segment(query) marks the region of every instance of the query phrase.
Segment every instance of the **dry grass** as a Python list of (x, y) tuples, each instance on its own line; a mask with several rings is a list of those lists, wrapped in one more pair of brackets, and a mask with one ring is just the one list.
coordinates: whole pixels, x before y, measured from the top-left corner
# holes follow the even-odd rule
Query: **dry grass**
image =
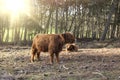
[(41, 56), (41, 61), (35, 61), (34, 63), (30, 63), (30, 57), (29, 52), (30, 48), (29, 47), (25, 48), (17, 47), (19, 48), (15, 48), (11, 47), (13, 48), (1, 48), (0, 53), (0, 80), (15, 80), (13, 79), (20, 80), (119, 80), (120, 76), (120, 48), (108, 48), (90, 49), (79, 49), (79, 51), (77, 52), (65, 53), (64, 51), (60, 53), (60, 59), (61, 63), (59, 64), (56, 63), (56, 62), (52, 65), (49, 64), (49, 55), (46, 53), (42, 53)]

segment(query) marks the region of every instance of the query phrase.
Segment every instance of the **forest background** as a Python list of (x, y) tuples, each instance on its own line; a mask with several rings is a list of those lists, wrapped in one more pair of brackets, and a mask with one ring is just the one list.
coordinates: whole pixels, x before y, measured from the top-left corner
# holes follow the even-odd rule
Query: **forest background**
[(0, 44), (22, 44), (27, 45), (25, 44), (30, 44), (34, 36), (39, 33), (42, 34), (47, 34), (56, 33), (56, 34), (60, 33), (69, 32), (73, 33), (77, 40), (78, 39), (93, 39), (97, 40), (102, 41), (106, 39), (119, 39), (120, 37), (120, 0), (28, 0), (27, 4), (28, 6), (25, 10), (25, 12), (20, 12), (16, 15), (10, 12), (6, 12), (2, 10), (2, 3), (0, 0)]

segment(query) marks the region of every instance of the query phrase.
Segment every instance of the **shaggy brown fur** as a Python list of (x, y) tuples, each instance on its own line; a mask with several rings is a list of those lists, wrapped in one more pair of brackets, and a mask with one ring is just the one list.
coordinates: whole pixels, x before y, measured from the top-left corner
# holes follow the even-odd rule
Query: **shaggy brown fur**
[(66, 52), (78, 51), (78, 46), (74, 44), (66, 44), (65, 47), (66, 48)]
[(63, 50), (62, 49), (63, 45), (69, 43), (73, 43), (75, 40), (74, 36), (70, 33), (65, 33), (63, 34), (38, 34), (34, 37), (31, 49), (31, 62), (34, 62), (34, 58), (36, 54), (37, 56), (38, 61), (39, 59), (41, 51), (42, 52), (49, 52), (50, 56), (50, 62), (52, 65), (54, 56), (55, 53), (57, 63), (59, 63), (59, 52)]

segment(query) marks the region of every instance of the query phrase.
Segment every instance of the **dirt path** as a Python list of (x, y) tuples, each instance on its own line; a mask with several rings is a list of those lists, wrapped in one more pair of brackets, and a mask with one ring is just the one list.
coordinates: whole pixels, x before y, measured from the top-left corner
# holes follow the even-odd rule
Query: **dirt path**
[(120, 48), (112, 48), (106, 49), (108, 48), (92, 49), (79, 49), (79, 51), (77, 52), (65, 53), (64, 51), (60, 53), (60, 59), (61, 63), (59, 64), (56, 63), (56, 62), (52, 65), (49, 64), (49, 55), (46, 53), (42, 53), (41, 56), (41, 61), (35, 61), (34, 63), (30, 63), (30, 56), (29, 54), (30, 48), (14, 48), (10, 47), (12, 48), (0, 48), (0, 80), (120, 80)]

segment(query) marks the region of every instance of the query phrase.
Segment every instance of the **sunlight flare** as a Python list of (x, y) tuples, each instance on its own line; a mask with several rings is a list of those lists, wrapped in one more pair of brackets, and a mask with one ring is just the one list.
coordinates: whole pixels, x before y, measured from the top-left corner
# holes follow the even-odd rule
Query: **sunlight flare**
[(22, 14), (25, 14), (29, 13), (30, 9), (30, 7), (29, 0), (0, 0), (1, 5), (0, 3), (1, 7), (0, 5), (0, 13), (1, 11), (4, 15), (4, 12), (6, 15), (6, 13), (11, 15), (12, 19), (16, 20), (14, 19), (18, 18), (16, 17)]
[(21, 12), (25, 12), (27, 10), (27, 6), (28, 7), (26, 2), (24, 1), (26, 0), (3, 0), (3, 10), (4, 10), (10, 13), (14, 13), (15, 14), (16, 13), (17, 14)]
[(20, 15), (27, 15), (29, 13), (30, 15), (30, 0), (0, 0), (0, 6), (1, 4), (0, 9), (0, 13), (3, 13), (3, 15), (6, 15), (6, 12), (10, 17), (10, 23), (12, 27), (12, 24), (16, 22), (17, 19), (18, 21), (17, 17), (18, 19)]

